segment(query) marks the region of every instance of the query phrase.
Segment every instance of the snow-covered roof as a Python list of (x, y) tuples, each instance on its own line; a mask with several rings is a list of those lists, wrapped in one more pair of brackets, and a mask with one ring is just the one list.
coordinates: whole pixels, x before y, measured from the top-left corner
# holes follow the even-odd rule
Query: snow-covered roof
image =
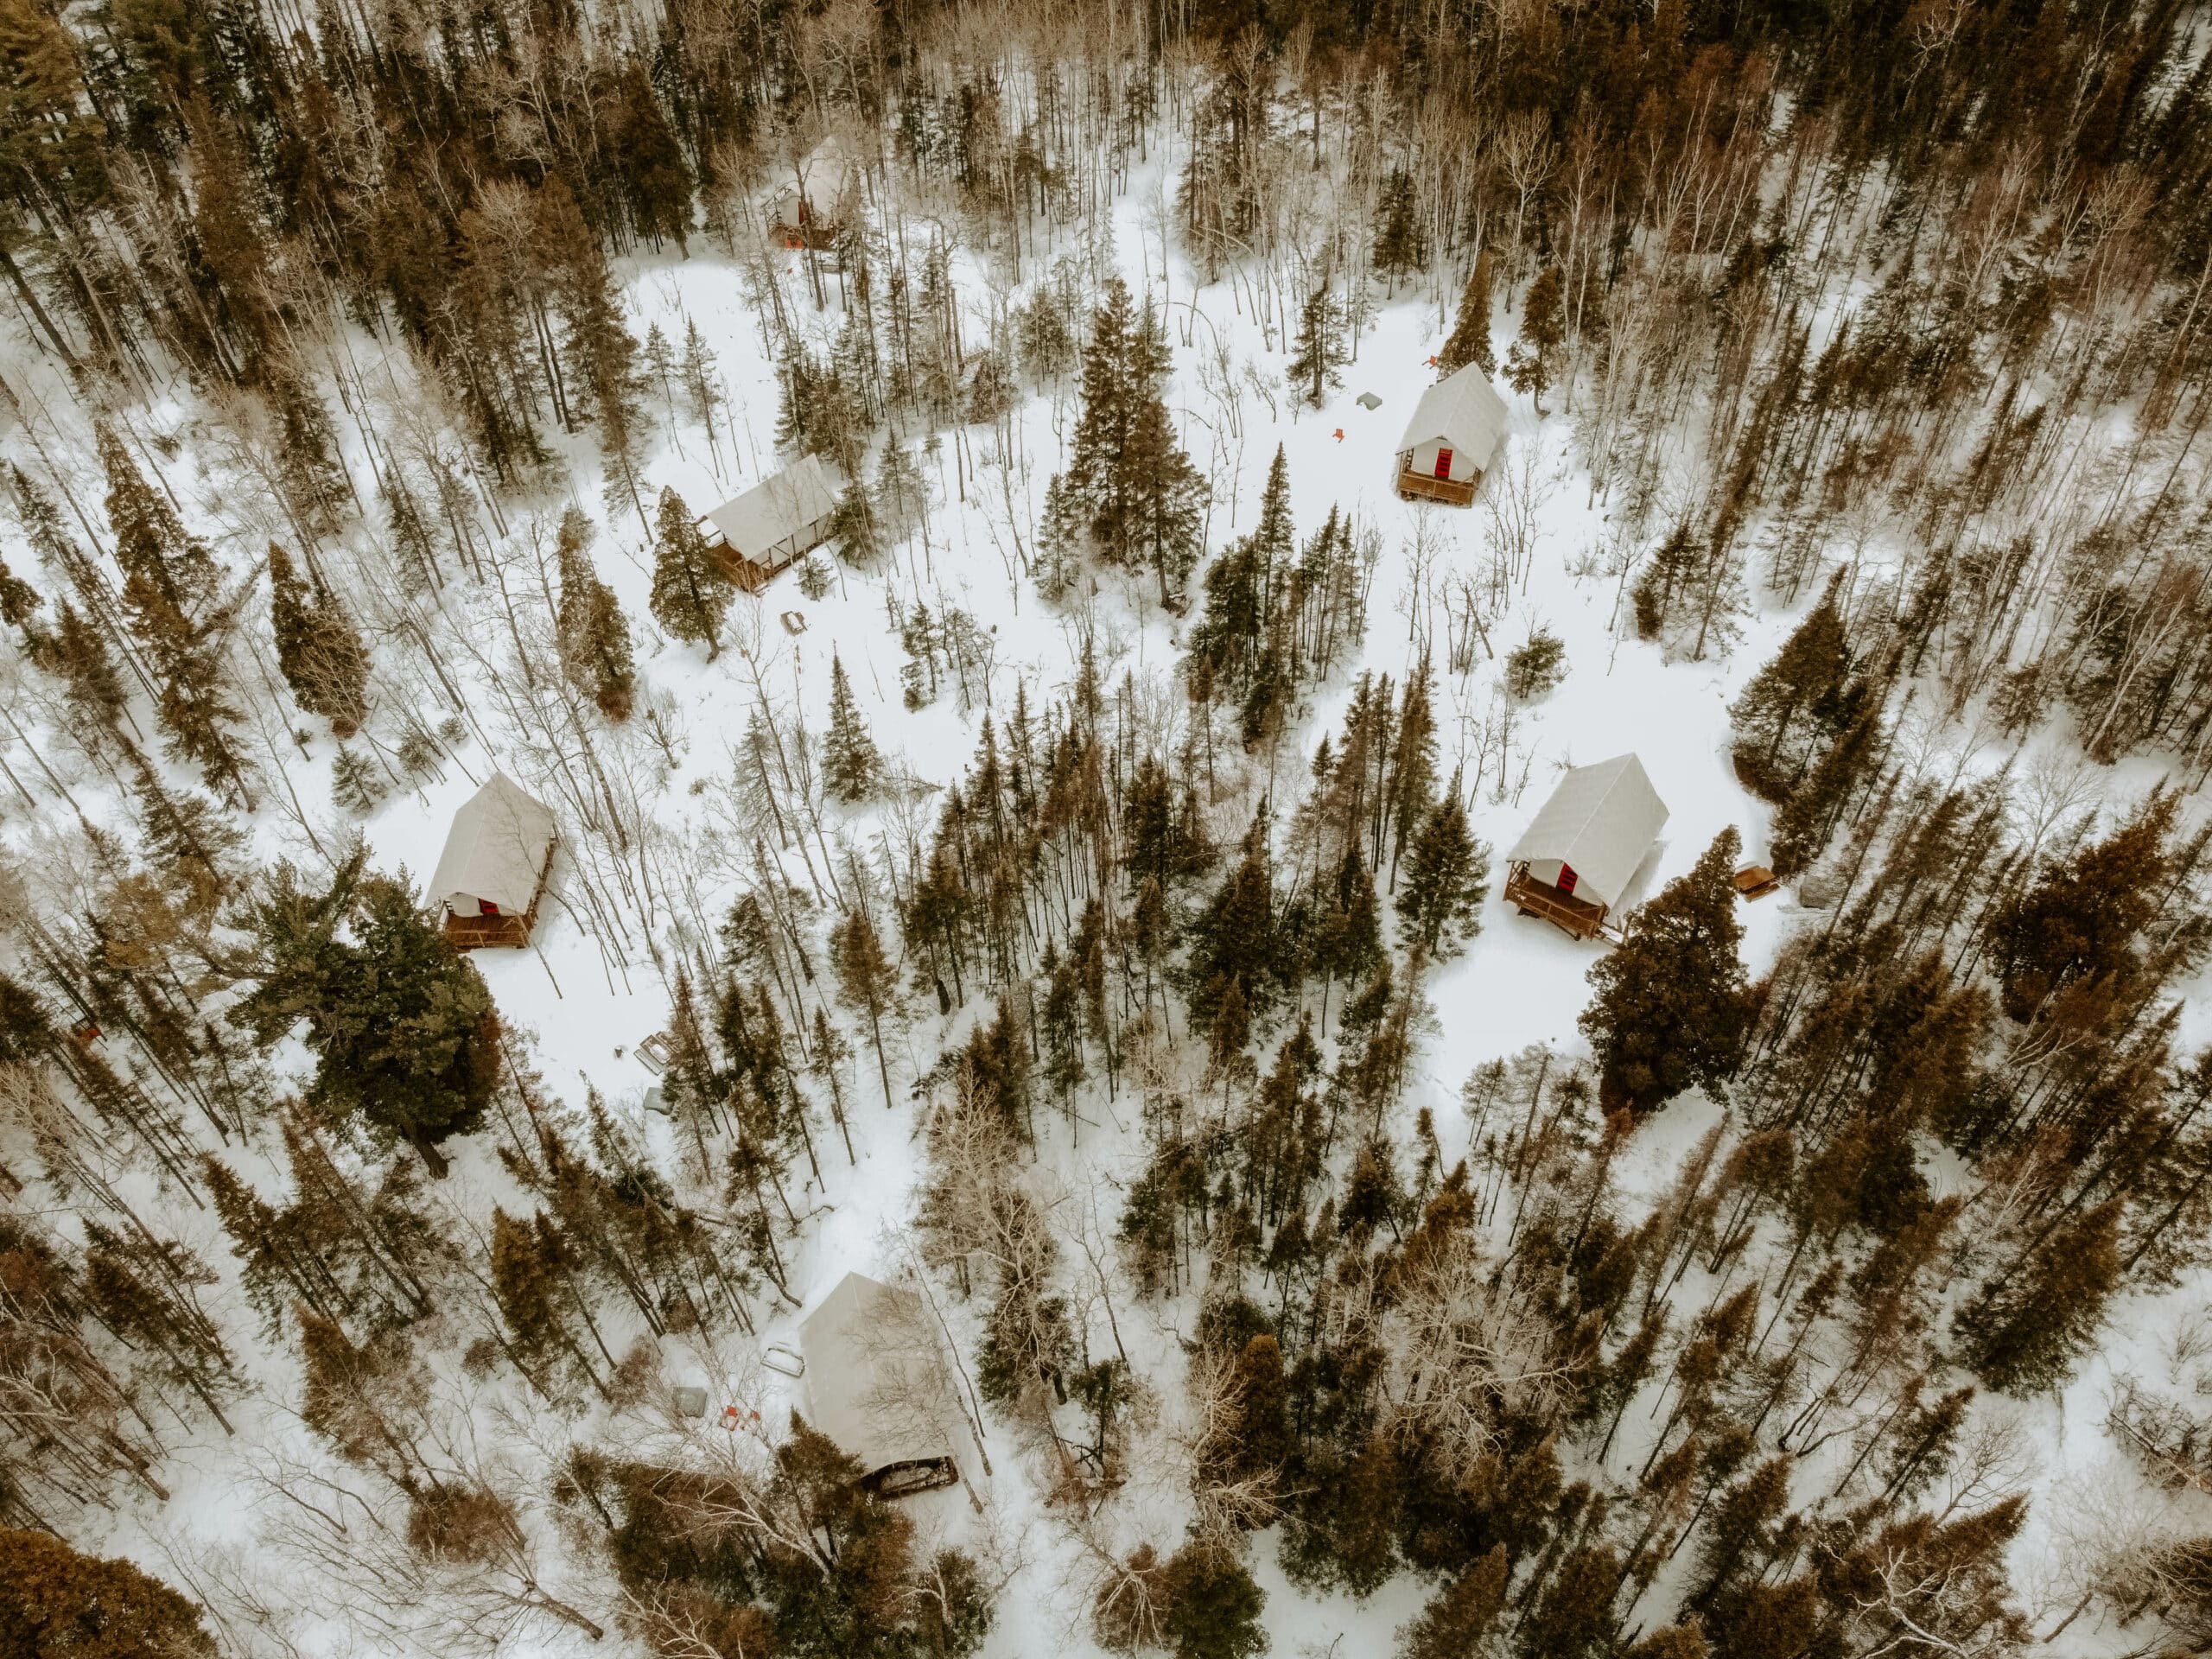
[(704, 515), (731, 550), (759, 560), (829, 515), (836, 506), (836, 492), (819, 457), (810, 454), (787, 470), (774, 474)]
[(497, 772), (457, 812), (432, 880), (432, 897), (442, 903), (458, 897), (492, 901), (504, 911), (525, 912), (536, 893), (538, 878), (556, 835), (553, 813), (503, 773)]
[(800, 1338), (813, 1425), (861, 1464), (868, 1475), (897, 1464), (934, 1460), (952, 1455), (948, 1426), (954, 1412), (941, 1359), (931, 1338), (918, 1294), (849, 1272), (801, 1324)]
[(1669, 816), (1635, 753), (1626, 753), (1568, 771), (1508, 855), (1508, 862), (1560, 862), (1573, 868), (1577, 878), (1575, 893), (1610, 907), (1616, 904)]
[(1421, 397), (1398, 446), (1402, 453), (1438, 440), (1484, 465), (1505, 434), (1508, 408), (1478, 365), (1470, 364), (1426, 390)]

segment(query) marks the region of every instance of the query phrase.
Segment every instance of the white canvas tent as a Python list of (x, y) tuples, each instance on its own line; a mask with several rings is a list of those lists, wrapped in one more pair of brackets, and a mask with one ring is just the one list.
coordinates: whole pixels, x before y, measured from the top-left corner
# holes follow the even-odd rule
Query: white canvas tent
[(958, 1421), (958, 1410), (920, 1298), (914, 1293), (849, 1272), (800, 1325), (800, 1340), (812, 1424), (861, 1463), (865, 1481), (887, 1496), (950, 1484), (956, 1478), (950, 1427)]
[(523, 924), (523, 943), (554, 846), (556, 832), (552, 812), (503, 773), (496, 772), (457, 812), (431, 881), (431, 895), (446, 911), (451, 937), (453, 919), (511, 918)]
[(1568, 771), (1508, 855), (1510, 872), (1505, 897), (1529, 912), (1541, 914), (1584, 938), (1599, 930), (1606, 913), (1618, 906), (1669, 815), (1635, 753), (1626, 753)]
[(1401, 495), (1427, 495), (1463, 505), (1470, 502), (1504, 435), (1507, 423), (1507, 407), (1479, 366), (1470, 364), (1424, 391), (1397, 446)]
[(832, 477), (817, 455), (809, 454), (789, 468), (774, 474), (704, 515), (698, 524), (710, 549), (725, 550), (737, 566), (736, 575), (749, 588), (755, 588), (826, 540), (838, 499)]

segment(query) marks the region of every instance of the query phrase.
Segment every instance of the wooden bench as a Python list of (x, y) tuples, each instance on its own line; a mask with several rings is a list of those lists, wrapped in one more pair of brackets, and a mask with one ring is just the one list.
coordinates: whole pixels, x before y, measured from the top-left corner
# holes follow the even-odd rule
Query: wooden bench
[(1764, 867), (1747, 864), (1734, 874), (1733, 885), (1738, 896), (1747, 900), (1756, 899), (1777, 891), (1782, 883), (1773, 871)]

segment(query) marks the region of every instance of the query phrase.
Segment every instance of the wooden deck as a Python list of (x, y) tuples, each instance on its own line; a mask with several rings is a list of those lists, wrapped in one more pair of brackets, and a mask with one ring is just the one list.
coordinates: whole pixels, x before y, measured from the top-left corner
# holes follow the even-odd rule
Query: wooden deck
[(1503, 897), (1523, 914), (1535, 916), (1551, 922), (1580, 940), (1599, 937), (1605, 928), (1605, 908), (1562, 893), (1551, 885), (1530, 879), (1524, 865), (1515, 865), (1510, 870), (1503, 891)]
[(443, 923), (443, 934), (448, 942), (460, 950), (500, 947), (522, 948), (529, 944), (558, 842), (548, 847), (527, 911), (520, 914), (463, 917), (447, 912)]
[(1397, 477), (1396, 490), (1401, 498), (1407, 499), (1425, 499), (1458, 506), (1471, 506), (1479, 483), (1479, 479), (1465, 482), (1458, 482), (1402, 469)]

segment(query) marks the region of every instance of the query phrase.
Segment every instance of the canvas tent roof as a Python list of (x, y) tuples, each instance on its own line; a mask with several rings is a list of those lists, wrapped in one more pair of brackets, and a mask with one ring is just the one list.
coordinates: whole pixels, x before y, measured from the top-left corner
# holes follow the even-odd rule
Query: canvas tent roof
[(819, 457), (810, 454), (790, 468), (767, 478), (730, 501), (710, 511), (705, 517), (731, 549), (751, 558), (763, 556), (830, 514), (836, 505), (836, 493)]
[(1423, 391), (1398, 446), (1402, 453), (1440, 439), (1463, 453), (1485, 463), (1503, 436), (1507, 423), (1507, 407), (1478, 365), (1469, 364)]
[(900, 1463), (936, 1460), (951, 1456), (950, 1423), (955, 1411), (941, 1358), (915, 1293), (849, 1272), (801, 1324), (800, 1337), (813, 1425), (861, 1462), (868, 1475)]
[(442, 902), (457, 895), (491, 901), (505, 911), (524, 912), (534, 896), (547, 852), (556, 836), (552, 812), (501, 772), (496, 772), (457, 812), (432, 880), (432, 896)]
[(1569, 771), (1508, 855), (1509, 862), (1560, 861), (1572, 867), (1578, 877), (1576, 893), (1610, 907), (1615, 906), (1669, 817), (1669, 810), (1656, 793), (1636, 754), (1626, 753)]

